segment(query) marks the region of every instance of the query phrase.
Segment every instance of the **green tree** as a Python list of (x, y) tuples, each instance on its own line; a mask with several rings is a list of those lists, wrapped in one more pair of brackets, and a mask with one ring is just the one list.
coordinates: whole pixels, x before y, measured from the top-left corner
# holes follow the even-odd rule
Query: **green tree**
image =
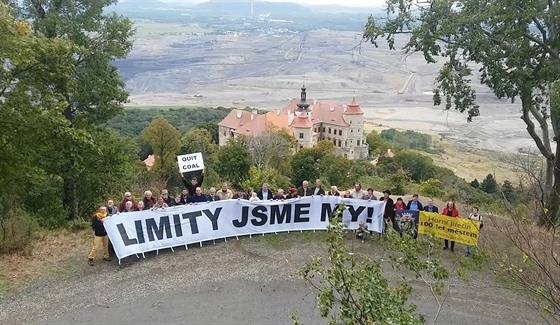
[(440, 180), (438, 179), (430, 178), (420, 184), (420, 188), (419, 190), (421, 194), (431, 197), (436, 198), (442, 197), (445, 193), (442, 189), (442, 184)]
[[(20, 13), (22, 18), (29, 22), (35, 31), (40, 33), (53, 42), (60, 42), (63, 38), (70, 44), (67, 48), (71, 56), (67, 58), (74, 68), (68, 73), (53, 73), (43, 80), (44, 85), (59, 96), (57, 100), (61, 105), (45, 105), (42, 109), (55, 111), (66, 119), (66, 124), (57, 126), (56, 131), (61, 137), (65, 136), (44, 160), (48, 164), (45, 168), (47, 173), (58, 175), (62, 178), (62, 193), (64, 208), (60, 212), (67, 211), (70, 218), (86, 213), (87, 207), (81, 207), (79, 202), (86, 199), (78, 197), (78, 186), (87, 176), (88, 167), (87, 155), (94, 146), (98, 155), (103, 156), (103, 142), (95, 143), (91, 142), (92, 137), (90, 133), (98, 125), (104, 123), (123, 110), (122, 106), (128, 98), (125, 86), (116, 68), (111, 64), (114, 60), (124, 58), (133, 45), (129, 39), (133, 32), (131, 22), (114, 14), (105, 14), (102, 9), (116, 1), (112, 0), (89, 1), (84, 0), (28, 0), (16, 3), (20, 6), (14, 11)], [(49, 63), (54, 66), (58, 64), (56, 60)], [(113, 166), (106, 166), (109, 170)], [(38, 52), (43, 55), (47, 53)]]
[(273, 165), (283, 165), (288, 158), (292, 155), (295, 142), (291, 136), (283, 129), (278, 130), (273, 128), (268, 128), (264, 133), (254, 136), (248, 138), (248, 148), (254, 165), (260, 168), (267, 168)]
[[(53, 165), (58, 163), (58, 152), (64, 149), (68, 143), (82, 142), (83, 138), (80, 131), (68, 128), (68, 123), (60, 113), (65, 105), (65, 100), (59, 90), (64, 87), (73, 88), (71, 77), (74, 73), (73, 44), (65, 39), (48, 39), (32, 29), (28, 22), (15, 19), (8, 8), (0, 2), (0, 34), (2, 38), (0, 45), (0, 56), (2, 60), (0, 67), (0, 109), (2, 116), (0, 123), (0, 155), (2, 159), (0, 166), (0, 187), (6, 189), (0, 193), (0, 200), (6, 215), (29, 215), (20, 210), (11, 214), (12, 209), (31, 209), (26, 204), (31, 192), (47, 200), (54, 213), (51, 218), (64, 221), (65, 210), (60, 199), (62, 186), (59, 176), (51, 172)], [(36, 216), (37, 210), (31, 208), (32, 216)]]
[(291, 161), (292, 175), (292, 181), (295, 185), (299, 186), (305, 180), (314, 180), (320, 177), (320, 163), (320, 159), (324, 157), (319, 151), (313, 148), (302, 148), (293, 156)]
[[(406, 234), (402, 237), (393, 231), (388, 231), (387, 259), (383, 258), (373, 260), (362, 254), (355, 254), (345, 239), (345, 230), (340, 221), (339, 214), (346, 207), (342, 204), (336, 210), (327, 231), (326, 245), (328, 258), (315, 257), (297, 273), (313, 288), (317, 296), (317, 304), (321, 316), (329, 319), (329, 324), (425, 324), (425, 317), (416, 313), (416, 306), (408, 301), (413, 289), (406, 279), (409, 274), (416, 279), (421, 279), (434, 294), (435, 299), (441, 309), (443, 301), (438, 298), (450, 272), (444, 267), (434, 251), (435, 242), (433, 238), (417, 240)], [(403, 281), (389, 281), (385, 275), (383, 260), (388, 260), (393, 268), (399, 270), (399, 278), (403, 277)], [(300, 324), (296, 315), (290, 315), (296, 324)], [(436, 324), (439, 311), (434, 320)], [(419, 257), (426, 256), (427, 251), (428, 258)]]
[(217, 122), (211, 121), (207, 121), (199, 125), (196, 127), (204, 129), (208, 131), (211, 137), (212, 142), (216, 144), (220, 143), (219, 142), (219, 128)]
[(480, 188), (480, 184), (479, 182), (476, 178), (470, 183), (471, 187), (472, 187), (476, 189), (479, 189)]
[(367, 141), (369, 148), (369, 154), (373, 156), (375, 154), (381, 154), (385, 152), (386, 152), (389, 147), (385, 141), (381, 137), (377, 131), (373, 130), (367, 136)]
[(291, 186), (290, 179), (285, 176), (280, 174), (276, 169), (272, 168), (259, 168), (252, 166), (250, 167), (248, 178), (242, 182), (242, 188), (245, 189), (251, 187), (255, 189), (261, 188), (264, 183), (268, 183), (270, 189), (275, 191), (280, 188), (284, 190), (287, 195), (288, 190)]
[(181, 145), (180, 132), (176, 129), (165, 119), (158, 118), (152, 121), (149, 126), (144, 129), (142, 133), (142, 138), (152, 147), (155, 160), (153, 170), (161, 179), (168, 180), (176, 174), (178, 169), (176, 155)]
[(498, 190), (498, 185), (493, 175), (492, 174), (488, 174), (481, 184), (480, 189), (487, 193), (492, 194), (496, 193)]
[(510, 202), (513, 202), (516, 198), (516, 191), (513, 186), (511, 182), (508, 180), (504, 180), (504, 181), (501, 187), (501, 191), (504, 198), (505, 199)]
[(213, 142), (211, 134), (206, 128), (191, 128), (182, 136), (181, 141), (182, 142), (181, 153), (184, 154), (201, 152), (203, 156), (205, 163), (209, 165), (213, 165), (214, 156), (218, 149), (218, 145)]
[(249, 175), (249, 170), (252, 165), (251, 158), (248, 149), (246, 137), (239, 137), (241, 138), (229, 139), (226, 145), (220, 147), (216, 156), (216, 170), (222, 179), (231, 183), (234, 188), (239, 188), (243, 180), (245, 180)]
[(400, 169), (386, 177), (386, 187), (395, 195), (402, 195), (406, 194), (406, 187), (410, 180), (410, 177), (406, 171)]
[[(404, 48), (406, 53), (421, 52), (427, 62), (434, 63), (441, 58), (445, 61), (436, 80), (437, 86), (434, 97), (435, 105), (445, 102), (445, 109), (455, 108), (462, 112), (468, 111), (468, 121), (479, 115), (479, 107), (476, 102), (476, 93), (471, 84), (473, 65), (480, 71), (480, 81), (491, 89), (497, 97), (521, 101), (521, 117), (529, 134), (534, 141), (546, 163), (542, 215), (538, 222), (549, 227), (560, 220), (560, 167), (560, 145), (553, 149), (550, 140), (560, 137), (560, 34), (559, 3), (555, 1), (527, 1), (512, 3), (508, 0), (487, 1), (471, 0), (450, 1), (446, 0), (433, 0), (426, 2), (403, 0), (387, 0), (387, 16), (380, 19), (368, 18), (363, 37), (377, 46), (379, 38), (384, 38), (391, 49), (395, 49), (395, 34), (411, 34), (410, 38)], [(552, 129), (553, 137), (549, 134)]]

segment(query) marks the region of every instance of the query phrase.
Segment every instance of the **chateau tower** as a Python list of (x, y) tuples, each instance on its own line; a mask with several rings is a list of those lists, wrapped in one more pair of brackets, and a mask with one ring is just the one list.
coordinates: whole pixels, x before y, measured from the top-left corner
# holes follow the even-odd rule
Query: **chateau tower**
[(346, 143), (348, 148), (350, 149), (349, 156), (350, 159), (359, 159), (367, 157), (368, 152), (368, 148), (367, 144), (364, 140), (364, 114), (354, 97), (352, 102), (346, 106), (343, 116), (345, 122), (349, 124)]
[(307, 97), (305, 84), (302, 85), (301, 92), (300, 101), (297, 105), (297, 112), (300, 114), (296, 114), (293, 121), (291, 125), (293, 129), (293, 131), (297, 145), (296, 146), (296, 151), (300, 151), (298, 150), (305, 147), (313, 147), (313, 124), (311, 121), (311, 117), (309, 109), (309, 103), (307, 103), (306, 97)]

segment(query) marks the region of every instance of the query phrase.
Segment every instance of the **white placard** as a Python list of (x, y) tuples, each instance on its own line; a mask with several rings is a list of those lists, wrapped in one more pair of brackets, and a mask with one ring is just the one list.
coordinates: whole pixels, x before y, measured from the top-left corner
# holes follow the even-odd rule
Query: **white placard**
[(204, 164), (202, 153), (194, 153), (190, 154), (177, 156), (178, 163), (180, 171), (182, 173), (200, 170), (201, 170), (205, 169)]
[(124, 213), (107, 217), (104, 221), (105, 228), (119, 259), (136, 254), (216, 239), (247, 235), (306, 230), (326, 230), (333, 212), (338, 204), (344, 202), (347, 207), (342, 216), (342, 221), (351, 229), (357, 229), (360, 222), (364, 222), (369, 230), (381, 233), (383, 229), (384, 202), (341, 198), (332, 196), (311, 196), (301, 198), (277, 201), (261, 201), (253, 202), (235, 199), (179, 206), (161, 209)]

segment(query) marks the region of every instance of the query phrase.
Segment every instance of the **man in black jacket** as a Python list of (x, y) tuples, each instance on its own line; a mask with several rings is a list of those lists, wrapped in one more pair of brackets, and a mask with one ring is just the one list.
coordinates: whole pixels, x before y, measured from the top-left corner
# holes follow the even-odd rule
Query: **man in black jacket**
[(385, 203), (384, 212), (384, 219), (389, 222), (393, 227), (395, 230), (395, 223), (394, 216), (395, 218), (394, 201), (389, 197), (392, 193), (388, 190), (384, 190), (386, 191), (383, 191), (383, 196), (378, 200), (386, 202)]
[(273, 196), (274, 197), (272, 193), (269, 189), (269, 187), (267, 183), (264, 183), (261, 189), (257, 193), (257, 197), (261, 200), (273, 200)]
[(298, 196), (301, 197), (309, 196), (313, 195), (313, 191), (309, 188), (308, 183), (308, 181), (304, 180), (302, 183), (302, 187), (301, 185), (298, 189)]
[(189, 194), (194, 195), (197, 187), (202, 187), (203, 180), (204, 176), (204, 170), (202, 170), (200, 177), (192, 176), (190, 182), (187, 181), (184, 176), (183, 173), (180, 173), (184, 185), (188, 190)]
[(325, 192), (322, 187), (322, 184), (320, 179), (317, 179), (316, 182), (315, 187), (313, 189), (312, 195), (324, 195), (325, 193)]
[(425, 205), (423, 210), (428, 212), (439, 213), (438, 207), (433, 205), (433, 199), (430, 198), (428, 201), (428, 204), (426, 206)]

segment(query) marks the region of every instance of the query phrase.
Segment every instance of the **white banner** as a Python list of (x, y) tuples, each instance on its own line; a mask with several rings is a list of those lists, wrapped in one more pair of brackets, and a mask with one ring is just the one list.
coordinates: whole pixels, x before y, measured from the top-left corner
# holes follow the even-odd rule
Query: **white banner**
[(369, 230), (381, 233), (383, 228), (383, 220), (384, 202), (363, 200), (346, 199), (330, 196), (313, 196), (281, 201), (266, 201), (250, 202), (246, 200), (228, 200), (180, 206), (162, 209), (123, 213), (105, 218), (104, 225), (119, 259), (136, 254), (211, 240), (238, 236), (301, 230), (325, 230), (329, 224), (329, 220), (337, 205), (343, 201), (347, 206), (342, 219), (350, 229), (357, 229), (359, 222), (364, 222)]
[(202, 155), (202, 153), (194, 153), (190, 154), (177, 156), (177, 159), (180, 171), (182, 173), (204, 169), (204, 163)]

